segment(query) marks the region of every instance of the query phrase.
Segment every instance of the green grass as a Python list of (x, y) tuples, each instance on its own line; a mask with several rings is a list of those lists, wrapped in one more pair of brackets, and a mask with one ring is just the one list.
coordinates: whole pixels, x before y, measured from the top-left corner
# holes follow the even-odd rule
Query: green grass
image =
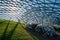
[[(31, 36), (29, 33), (29, 32), (26, 31), (24, 28), (25, 27), (25, 24), (24, 23), (18, 23), (19, 22), (9, 21), (9, 20), (0, 20), (0, 40), (35, 40), (34, 38), (36, 38), (36, 40), (39, 40), (34, 36), (33, 35)], [(32, 36), (33, 36), (33, 37)]]
[[(24, 23), (14, 22), (16, 21), (5, 20), (1, 20), (0, 18), (0, 40), (42, 40), (42, 36), (41, 38), (40, 35), (36, 34), (36, 35), (31, 34), (30, 32), (25, 29), (23, 28), (25, 28), (25, 24)], [(60, 32), (60, 29), (56, 30), (59, 32)], [(53, 24), (52, 25), (54, 28)]]

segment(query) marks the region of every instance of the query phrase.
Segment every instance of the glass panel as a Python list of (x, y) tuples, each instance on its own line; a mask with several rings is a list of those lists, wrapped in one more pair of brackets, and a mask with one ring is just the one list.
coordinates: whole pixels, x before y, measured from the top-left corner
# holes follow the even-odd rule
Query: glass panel
[(54, 0), (45, 0), (45, 3), (54, 3), (56, 1)]
[[(5, 14), (7, 15), (8, 14), (8, 15), (14, 16), (12, 17), (12, 21), (14, 17), (15, 19), (19, 18), (20, 21), (22, 21), (22, 22), (28, 22), (29, 24), (30, 20), (35, 23), (36, 22), (39, 23), (39, 20), (42, 20), (42, 18), (44, 18), (44, 20), (47, 20), (48, 16), (50, 20), (50, 18), (53, 19), (53, 17), (55, 17), (55, 14), (57, 14), (58, 15), (60, 13), (60, 4), (59, 3), (60, 3), (60, 0), (56, 0), (56, 3), (55, 3), (55, 0), (9, 0), (7, 1), (7, 0), (0, 0), (0, 15)], [(50, 15), (50, 16), (47, 15)], [(50, 17), (50, 16), (52, 16)], [(45, 2), (44, 1), (45, 1)], [(17, 16), (18, 15), (18, 16)], [(16, 17), (17, 17), (17, 18)], [(51, 17), (52, 17), (52, 18)], [(40, 18), (40, 19), (39, 19)]]
[(60, 0), (56, 0), (56, 3), (60, 3)]

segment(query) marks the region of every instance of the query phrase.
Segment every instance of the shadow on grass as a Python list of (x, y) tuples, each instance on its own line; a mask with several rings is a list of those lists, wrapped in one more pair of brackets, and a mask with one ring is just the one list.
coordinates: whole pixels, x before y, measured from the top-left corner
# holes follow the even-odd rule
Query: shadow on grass
[(7, 40), (11, 40), (13, 34), (19, 23), (18, 22), (10, 32), (7, 37)]
[(9, 21), (1, 37), (1, 40), (5, 40), (6, 36), (6, 34), (10, 21)]
[(13, 34), (19, 23), (17, 23), (11, 31), (6, 35), (6, 34), (10, 21), (9, 21), (1, 37), (1, 40), (11, 40), (11, 38)]

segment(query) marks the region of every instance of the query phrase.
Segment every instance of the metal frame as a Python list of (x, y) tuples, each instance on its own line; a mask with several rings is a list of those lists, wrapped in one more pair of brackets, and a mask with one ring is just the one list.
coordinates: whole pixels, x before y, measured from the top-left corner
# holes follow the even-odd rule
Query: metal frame
[[(18, 8), (17, 11), (20, 10), (21, 7), (23, 7), (27, 11), (22, 14), (27, 15), (29, 14), (30, 15), (33, 15), (29, 13), (32, 13), (32, 12), (37, 12), (37, 13), (42, 14), (42, 20), (44, 20), (44, 18), (47, 16), (49, 18), (49, 16), (47, 16), (47, 13), (51, 14), (51, 15), (53, 15), (53, 14), (60, 14), (60, 7), (59, 6), (60, 6), (60, 3), (56, 2), (57, 0), (54, 1), (53, 3), (51, 0), (43, 0), (43, 1), (39, 0), (40, 3), (37, 2), (36, 4), (38, 5), (38, 7), (34, 7), (34, 6), (32, 6), (33, 4), (32, 5), (28, 4), (28, 2), (26, 0), (25, 1), (24, 0), (22, 1), (22, 0), (18, 2), (18, 1), (15, 2), (15, 1), (12, 1), (12, 0), (9, 1), (6, 1), (6, 2), (5, 1), (0, 1), (0, 6), (4, 6), (4, 3), (7, 3), (5, 5), (8, 7), (10, 6), (12, 7), (12, 5), (14, 5), (14, 7), (17, 7)], [(6, 12), (9, 13), (7, 10), (4, 10), (4, 8), (1, 9), (0, 7), (0, 15), (3, 15), (3, 12), (5, 11)], [(27, 3), (27, 5), (31, 7), (31, 9), (27, 9), (27, 7), (25, 8), (25, 6), (23, 6), (24, 5), (23, 2), (26, 2)], [(23, 22), (25, 21), (23, 19), (24, 19), (21, 15), (22, 19), (19, 16), (17, 18), (20, 19), (20, 21), (23, 20)], [(38, 18), (36, 18), (38, 15), (36, 15), (36, 17), (34, 16), (34, 18), (36, 19), (37, 22), (37, 24), (39, 21), (38, 21)], [(30, 22), (28, 21), (29, 19), (26, 19), (26, 22)], [(8, 5), (9, 3), (12, 4), (12, 5)], [(47, 3), (46, 1), (50, 2), (50, 3)], [(30, 1), (30, 2), (33, 2), (33, 1)], [(43, 21), (42, 21), (42, 24), (43, 24)], [(41, 16), (39, 16), (41, 18)], [(16, 5), (16, 6), (15, 6)], [(3, 10), (2, 10), (3, 9)], [(36, 14), (36, 13), (35, 13)], [(18, 14), (19, 15), (19, 14)], [(51, 16), (52, 17), (52, 16)]]

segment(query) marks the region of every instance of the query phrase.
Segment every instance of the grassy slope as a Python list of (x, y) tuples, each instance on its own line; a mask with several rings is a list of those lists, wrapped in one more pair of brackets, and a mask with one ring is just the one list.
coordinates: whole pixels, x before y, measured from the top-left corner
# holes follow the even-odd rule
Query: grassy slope
[[(35, 40), (33, 37), (35, 36), (32, 37), (24, 28), (24, 24), (23, 23), (19, 23), (12, 21), (4, 20), (0, 20), (0, 40)], [(38, 40), (38, 39), (37, 38), (37, 40)]]
[[(1, 20), (0, 18), (0, 40), (38, 40), (42, 38), (38, 36), (38, 33), (36, 38), (35, 36), (30, 34), (29, 32), (24, 29), (25, 25), (25, 24), (12, 21), (6, 20)], [(60, 32), (60, 29), (58, 29), (58, 32)], [(38, 37), (38, 38), (37, 39), (37, 37)]]

